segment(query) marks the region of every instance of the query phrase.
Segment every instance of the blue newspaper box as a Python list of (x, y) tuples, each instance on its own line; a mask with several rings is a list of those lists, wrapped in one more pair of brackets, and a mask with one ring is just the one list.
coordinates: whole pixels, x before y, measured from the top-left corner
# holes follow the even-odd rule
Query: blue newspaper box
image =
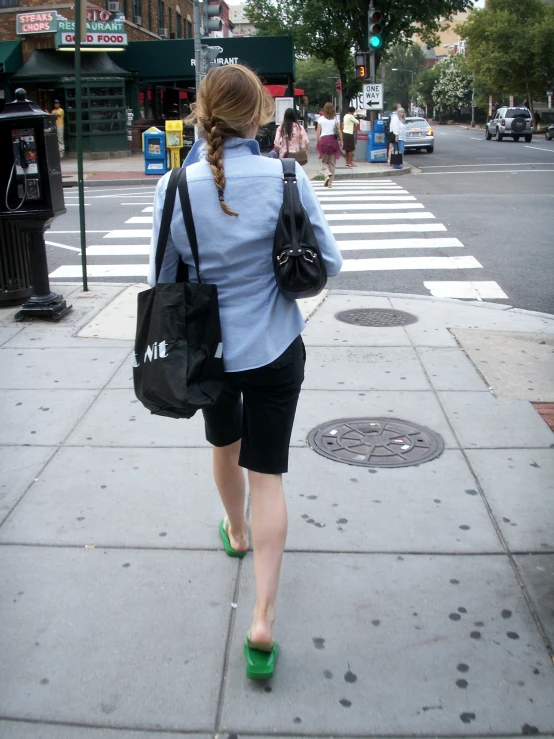
[(379, 120), (375, 120), (373, 125), (373, 129), (375, 133), (384, 133), (384, 120), (382, 119), (377, 119)]
[(158, 129), (150, 129), (144, 133), (144, 147), (145, 169), (145, 174), (149, 175), (164, 175), (167, 171), (167, 157), (166, 150), (165, 133)]
[(387, 160), (386, 152), (387, 146), (384, 130), (381, 131), (377, 130), (377, 125), (380, 121), (374, 121), (374, 130), (368, 135), (367, 156), (367, 162), (386, 162)]

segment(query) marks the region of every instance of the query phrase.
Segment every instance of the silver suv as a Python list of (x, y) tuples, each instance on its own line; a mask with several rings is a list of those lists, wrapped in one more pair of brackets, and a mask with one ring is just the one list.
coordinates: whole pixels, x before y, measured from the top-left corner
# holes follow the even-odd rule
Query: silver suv
[(494, 136), (497, 141), (502, 141), (504, 137), (512, 137), (514, 141), (518, 141), (520, 136), (524, 136), (526, 142), (532, 142), (533, 124), (533, 120), (532, 115), (529, 109), (524, 107), (510, 107), (506, 106), (500, 108), (492, 119), (486, 124), (485, 131), (486, 140), (491, 140)]

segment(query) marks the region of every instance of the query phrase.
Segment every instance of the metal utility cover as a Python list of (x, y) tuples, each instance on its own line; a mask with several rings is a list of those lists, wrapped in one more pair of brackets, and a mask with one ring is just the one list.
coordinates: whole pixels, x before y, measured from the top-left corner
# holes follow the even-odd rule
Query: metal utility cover
[(308, 434), (308, 443), (312, 449), (323, 456), (335, 461), (352, 465), (370, 467), (403, 467), (420, 464), (437, 458), (444, 451), (444, 442), (441, 436), (427, 428), (404, 420), (388, 418), (356, 418), (330, 421), (315, 428)]
[(346, 323), (367, 327), (392, 327), (409, 325), (418, 321), (417, 317), (410, 313), (402, 311), (390, 309), (354, 309), (341, 312), (335, 315), (337, 319)]

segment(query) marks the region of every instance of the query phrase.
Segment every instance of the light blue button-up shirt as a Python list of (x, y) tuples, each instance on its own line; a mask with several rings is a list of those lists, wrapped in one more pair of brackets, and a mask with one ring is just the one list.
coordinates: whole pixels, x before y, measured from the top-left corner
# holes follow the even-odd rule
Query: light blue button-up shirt
[[(205, 143), (202, 139), (195, 143), (183, 166), (187, 167), (187, 179), (198, 244), (201, 282), (217, 285), (220, 311), (225, 370), (230, 372), (246, 370), (264, 366), (279, 357), (306, 326), (298, 305), (282, 296), (277, 287), (272, 262), (273, 238), (283, 197), (282, 165), (281, 161), (261, 156), (256, 140), (235, 138), (224, 141), (225, 202), (239, 217), (229, 216), (221, 210), (211, 169), (205, 158)], [(343, 259), (311, 184), (298, 164), (296, 170), (300, 197), (309, 216), (329, 277), (339, 273)], [(175, 282), (179, 254), (189, 268), (189, 279), (195, 283), (197, 279), (178, 194), (159, 282)], [(170, 173), (158, 182), (154, 202), (148, 285), (155, 286), (155, 254), (165, 195)]]

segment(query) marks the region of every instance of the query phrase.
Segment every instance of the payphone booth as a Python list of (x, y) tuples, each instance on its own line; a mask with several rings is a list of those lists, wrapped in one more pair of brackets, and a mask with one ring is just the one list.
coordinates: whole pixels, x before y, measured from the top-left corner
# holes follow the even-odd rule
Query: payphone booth
[(59, 320), (72, 309), (61, 296), (50, 291), (44, 234), (56, 216), (65, 213), (61, 168), (55, 117), (42, 111), (37, 104), (27, 100), (25, 90), (17, 89), (15, 101), (6, 104), (0, 118), (0, 219), (9, 221), (28, 237), (32, 285), (33, 293), (16, 315), (16, 320), (31, 316)]
[(167, 120), (165, 125), (166, 139), (166, 146), (169, 151), (169, 168), (173, 169), (180, 166), (181, 162), (180, 151), (183, 146), (183, 120)]

